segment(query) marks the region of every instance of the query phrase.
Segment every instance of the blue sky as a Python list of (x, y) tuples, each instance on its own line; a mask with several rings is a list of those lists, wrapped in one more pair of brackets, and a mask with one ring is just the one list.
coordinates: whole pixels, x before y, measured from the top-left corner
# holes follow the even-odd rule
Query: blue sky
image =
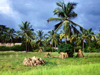
[[(0, 24), (2, 25), (6, 25), (8, 27), (14, 28), (15, 30), (19, 30), (18, 24), (21, 24), (22, 21), (27, 21), (31, 23), (32, 26), (33, 24), (33, 28), (35, 31), (41, 29), (46, 33), (50, 30), (54, 28), (54, 25), (58, 22), (51, 22), (47, 23), (47, 19), (50, 17), (56, 17), (53, 15), (53, 11), (56, 7), (57, 8), (56, 2), (60, 1), (64, 1), (62, 0), (0, 0)], [(100, 0), (64, 0), (65, 3), (70, 2), (76, 2), (78, 3), (74, 11), (79, 15), (77, 17), (73, 19), (74, 22), (84, 27), (85, 29), (92, 28), (95, 33), (98, 33), (100, 29)]]

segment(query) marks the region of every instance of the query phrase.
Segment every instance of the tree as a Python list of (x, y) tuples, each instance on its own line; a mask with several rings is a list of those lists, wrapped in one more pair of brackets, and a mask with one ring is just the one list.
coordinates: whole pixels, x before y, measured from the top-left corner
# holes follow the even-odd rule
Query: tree
[(70, 43), (73, 43), (74, 47), (74, 51), (75, 53), (75, 48), (80, 48), (80, 46), (79, 46), (81, 43), (81, 38), (79, 33), (77, 37), (77, 35), (73, 33), (71, 36), (70, 41)]
[[(16, 32), (13, 28), (9, 28), (7, 32), (7, 35), (10, 42), (10, 46), (11, 48), (11, 43), (14, 43), (15, 42)], [(10, 48), (10, 50), (11, 50), (11, 49)]]
[(43, 46), (43, 40), (47, 34), (42, 34), (45, 33), (41, 30), (37, 30), (39, 31), (36, 31), (37, 35), (37, 41), (38, 39), (37, 43), (39, 47), (42, 46)]
[(57, 37), (57, 35), (53, 36), (54, 34), (54, 30), (50, 31), (48, 31), (49, 35), (48, 36), (52, 44), (52, 53), (53, 51), (53, 44), (55, 44), (55, 48), (56, 47), (58, 40), (56, 39)]
[(61, 30), (60, 39), (64, 38), (65, 40), (65, 44), (67, 44), (67, 38), (68, 40), (70, 36), (71, 38), (72, 33), (70, 27), (65, 25), (63, 26), (63, 30)]
[[(51, 21), (61, 21), (59, 23), (54, 26), (54, 30), (56, 30), (55, 33), (57, 32), (60, 27), (61, 29), (62, 24), (63, 26), (63, 27), (67, 28), (71, 31), (69, 31), (70, 33), (73, 28), (74, 33), (77, 33), (77, 35), (79, 31), (78, 31), (76, 27), (77, 25), (80, 29), (80, 30), (84, 29), (79, 25), (77, 24), (72, 21), (70, 21), (78, 15), (73, 11), (73, 10), (77, 4), (78, 3), (72, 3), (68, 2), (66, 5), (64, 2), (58, 2), (56, 3), (58, 7), (59, 8), (57, 8), (53, 11), (54, 15), (57, 15), (59, 17), (57, 18), (52, 18), (52, 17), (47, 20), (48, 22)], [(66, 33), (66, 35), (67, 35), (67, 34)], [(66, 40), (65, 39), (65, 41), (66, 41)]]
[(29, 44), (30, 42), (30, 45), (33, 40), (31, 39), (34, 38), (34, 35), (32, 31), (35, 29), (32, 28), (32, 24), (30, 27), (30, 22), (25, 21), (24, 23), (23, 21), (21, 25), (17, 25), (20, 27), (20, 31), (17, 31), (18, 34), (17, 37), (21, 37), (23, 41), (24, 39), (26, 43), (26, 53), (30, 50), (27, 50), (27, 44)]
[(90, 53), (90, 50), (91, 46), (90, 48), (91, 42), (91, 38), (96, 36), (94, 36), (94, 31), (93, 33), (92, 28), (88, 29), (86, 32), (86, 36), (87, 34), (86, 41), (89, 43), (89, 47), (88, 48)]
[(2, 43), (6, 43), (8, 39), (7, 38), (7, 31), (10, 29), (4, 25), (0, 25), (0, 42)]
[(82, 43), (83, 49), (83, 53), (84, 51), (84, 41), (87, 37), (85, 28), (84, 30), (83, 28), (81, 35), (82, 42), (83, 44)]

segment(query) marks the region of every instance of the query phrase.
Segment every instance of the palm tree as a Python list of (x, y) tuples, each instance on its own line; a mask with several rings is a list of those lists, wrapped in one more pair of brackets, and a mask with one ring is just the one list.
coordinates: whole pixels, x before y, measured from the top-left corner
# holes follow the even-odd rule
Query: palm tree
[(52, 53), (53, 51), (53, 45), (54, 43), (56, 48), (56, 46), (58, 41), (57, 37), (58, 39), (58, 37), (57, 33), (54, 37), (53, 34), (54, 36), (54, 30), (50, 31), (48, 31), (49, 35), (48, 36), (52, 44)]
[[(11, 43), (13, 42), (14, 43), (16, 35), (16, 32), (13, 28), (9, 28), (8, 32), (7, 30), (7, 35), (9, 39), (10, 43), (10, 47), (11, 47)], [(10, 49), (10, 50), (11, 50), (12, 49)]]
[[(96, 36), (97, 44), (100, 45), (100, 34), (99, 32)], [(99, 31), (100, 31), (100, 30), (99, 29)]]
[(24, 23), (23, 21), (21, 25), (17, 25), (20, 27), (20, 31), (17, 31), (18, 34), (17, 37), (22, 37), (22, 41), (23, 40), (25, 39), (26, 43), (26, 54), (28, 50), (29, 51), (28, 49), (27, 51), (27, 44), (31, 43), (29, 44), (31, 44), (32, 39), (34, 36), (32, 31), (35, 29), (32, 28), (32, 24), (30, 27), (30, 22), (25, 21)]
[[(60, 6), (53, 11), (54, 15), (56, 15), (59, 17), (57, 18), (52, 18), (52, 17), (47, 20), (48, 22), (51, 21), (61, 21), (59, 23), (55, 25), (54, 29), (56, 30), (55, 33), (57, 32), (59, 28), (63, 25), (63, 27), (68, 28), (70, 31), (71, 32), (72, 28), (75, 33), (77, 33), (78, 32), (76, 28), (77, 25), (80, 29), (80, 30), (84, 29), (79, 25), (70, 20), (76, 17), (77, 15), (73, 10), (77, 4), (78, 3), (70, 3), (70, 2), (66, 4), (63, 2), (58, 2), (55, 4), (57, 4), (57, 6)], [(66, 33), (66, 35), (67, 35), (67, 34)]]
[(83, 53), (84, 51), (84, 41), (87, 37), (85, 28), (84, 30), (83, 28), (81, 35), (82, 42), (83, 44), (82, 43), (83, 49)]
[(89, 44), (89, 53), (90, 51), (91, 39), (92, 37), (96, 37), (94, 35), (94, 31), (93, 33), (92, 28), (88, 29), (86, 32), (86, 36), (87, 34), (86, 40)]
[(42, 46), (43, 46), (43, 41), (45, 37), (47, 34), (42, 34), (45, 33), (41, 30), (37, 30), (39, 31), (36, 31), (37, 35), (37, 41), (38, 39), (37, 43), (39, 47)]
[(73, 33), (70, 38), (70, 43), (74, 43), (74, 53), (75, 51), (75, 46), (79, 46), (81, 42), (81, 38), (79, 33), (77, 37), (77, 34), (75, 34)]
[(0, 25), (0, 42), (2, 43), (6, 43), (8, 40), (7, 35), (7, 31), (10, 29), (4, 25)]
[(64, 38), (65, 40), (65, 44), (67, 44), (67, 38), (68, 40), (70, 36), (71, 38), (72, 33), (70, 27), (65, 25), (63, 26), (63, 30), (60, 31), (61, 35), (60, 34), (60, 39)]

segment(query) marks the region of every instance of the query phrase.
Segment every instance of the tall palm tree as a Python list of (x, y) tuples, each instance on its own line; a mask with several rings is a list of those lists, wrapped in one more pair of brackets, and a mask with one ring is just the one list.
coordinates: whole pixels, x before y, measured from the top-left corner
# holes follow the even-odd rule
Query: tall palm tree
[(37, 35), (37, 41), (38, 39), (37, 43), (39, 47), (42, 46), (43, 46), (43, 41), (45, 37), (47, 34), (43, 34), (45, 33), (41, 30), (37, 30), (39, 31), (36, 31)]
[(70, 30), (71, 32), (72, 28), (75, 33), (78, 32), (76, 28), (77, 25), (82, 31), (83, 28), (79, 25), (75, 23), (72, 21), (70, 21), (78, 15), (73, 11), (73, 10), (77, 4), (78, 3), (72, 3), (68, 2), (66, 5), (64, 2), (58, 2), (56, 3), (58, 7), (59, 8), (57, 8), (53, 11), (54, 15), (57, 15), (59, 17), (57, 18), (52, 18), (52, 17), (47, 20), (48, 22), (51, 21), (61, 21), (59, 23), (55, 25), (54, 29), (57, 30), (55, 32), (55, 34), (62, 25), (67, 28), (67, 26)]
[[(100, 45), (100, 34), (99, 32), (96, 36), (97, 44)], [(100, 31), (100, 30), (99, 29), (99, 31)]]
[(64, 38), (65, 40), (65, 44), (67, 44), (67, 38), (68, 40), (70, 36), (71, 38), (72, 33), (70, 27), (65, 25), (63, 26), (63, 30), (61, 30), (61, 32), (60, 39)]
[(54, 36), (54, 30), (51, 31), (48, 31), (49, 35), (48, 36), (52, 44), (52, 53), (53, 51), (53, 45), (54, 43), (56, 48), (56, 46), (58, 41), (57, 37), (58, 39), (58, 35), (56, 33), (54, 37), (53, 34)]
[(7, 31), (10, 29), (4, 25), (0, 25), (0, 42), (2, 43), (6, 43), (8, 40), (7, 36), (8, 38), (7, 34)]
[[(10, 46), (11, 48), (11, 43), (14, 43), (15, 42), (16, 32), (13, 28), (9, 28), (8, 32), (7, 30), (7, 35), (10, 42)], [(10, 48), (10, 50), (11, 50), (11, 49)]]
[(84, 51), (84, 41), (87, 37), (86, 32), (88, 30), (83, 29), (81, 35), (82, 42), (83, 44), (82, 43), (83, 49), (83, 53)]
[(86, 33), (87, 37), (86, 40), (89, 44), (89, 53), (90, 51), (91, 39), (92, 37), (96, 37), (94, 35), (94, 31), (93, 33), (92, 28), (91, 28), (87, 30)]
[(31, 27), (33, 26), (29, 24), (31, 23), (26, 21), (24, 23), (23, 21), (21, 25), (17, 25), (20, 27), (20, 31), (17, 31), (18, 34), (17, 37), (22, 37), (22, 41), (23, 40), (25, 39), (26, 43), (26, 54), (28, 50), (27, 49), (27, 44), (30, 43), (31, 43), (32, 39), (34, 36), (32, 31), (35, 30)]

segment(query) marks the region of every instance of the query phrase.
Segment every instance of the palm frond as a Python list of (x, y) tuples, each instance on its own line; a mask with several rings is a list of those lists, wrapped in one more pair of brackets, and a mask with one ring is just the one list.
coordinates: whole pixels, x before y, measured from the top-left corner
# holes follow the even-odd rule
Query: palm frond
[(61, 7), (63, 7), (63, 3), (61, 2), (57, 2), (56, 4)]
[(52, 17), (48, 19), (47, 22), (52, 21), (62, 21), (62, 19), (60, 18), (54, 18)]
[(58, 31), (58, 30), (61, 26), (63, 22), (61, 22), (59, 23), (54, 26), (54, 30)]

